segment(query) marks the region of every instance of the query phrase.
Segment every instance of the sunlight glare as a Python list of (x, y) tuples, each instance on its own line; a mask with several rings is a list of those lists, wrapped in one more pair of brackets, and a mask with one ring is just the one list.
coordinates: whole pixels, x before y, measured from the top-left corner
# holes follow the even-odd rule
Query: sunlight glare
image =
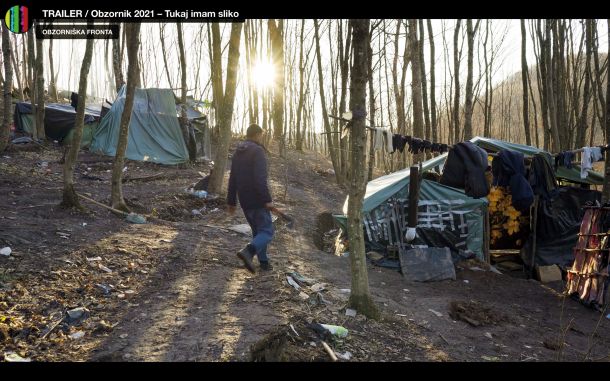
[(253, 67), (252, 72), (253, 78), (258, 88), (264, 88), (273, 87), (275, 78), (275, 70), (273, 66), (270, 62), (266, 62), (260, 61)]

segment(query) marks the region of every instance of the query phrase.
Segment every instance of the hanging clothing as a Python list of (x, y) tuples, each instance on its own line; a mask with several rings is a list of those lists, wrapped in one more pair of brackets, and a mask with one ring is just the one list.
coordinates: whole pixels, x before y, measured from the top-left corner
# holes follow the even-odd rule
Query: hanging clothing
[(558, 194), (558, 185), (554, 171), (544, 154), (536, 153), (532, 158), (529, 175), (529, 182), (535, 195), (540, 195), (545, 200), (549, 200), (555, 198)]
[(583, 147), (583, 151), (581, 157), (581, 170), (580, 175), (581, 179), (583, 179), (587, 178), (589, 169), (592, 169), (592, 165), (591, 148), (589, 147)]
[(512, 204), (514, 208), (521, 211), (528, 209), (534, 201), (534, 194), (531, 186), (525, 177), (526, 173), (525, 169), (523, 153), (509, 150), (501, 150), (492, 162), (493, 185), (498, 186), (509, 187), (511, 192)]
[(489, 193), (489, 186), (485, 174), (488, 165), (487, 158), (487, 152), (483, 149), (468, 141), (456, 144), (452, 150), (450, 150), (439, 182), (444, 185), (465, 190), (465, 194), (470, 197), (477, 198), (486, 197)]
[(394, 151), (399, 150), (401, 153), (404, 152), (405, 145), (407, 144), (407, 139), (404, 135), (394, 134), (392, 140)]
[(383, 130), (380, 128), (375, 128), (374, 133), (374, 150), (378, 151), (383, 149), (384, 144), (383, 139)]
[(596, 162), (601, 160), (604, 158), (601, 147), (597, 146), (598, 147), (591, 147), (591, 156), (592, 162)]
[(385, 141), (385, 146), (388, 154), (394, 152), (393, 143), (393, 137), (390, 130), (387, 128), (383, 130), (383, 134)]

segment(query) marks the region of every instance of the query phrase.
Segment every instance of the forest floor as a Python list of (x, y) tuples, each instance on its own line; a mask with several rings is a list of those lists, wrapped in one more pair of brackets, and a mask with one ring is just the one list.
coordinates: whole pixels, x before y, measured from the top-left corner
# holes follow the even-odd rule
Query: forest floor
[[(0, 256), (0, 362), (10, 351), (33, 361), (239, 361), (260, 360), (329, 361), (320, 339), (324, 339), (344, 361), (442, 361), (603, 361), (610, 360), (610, 319), (562, 295), (563, 282), (544, 285), (535, 281), (515, 278), (464, 264), (457, 267), (457, 280), (428, 283), (406, 282), (398, 271), (368, 265), (371, 294), (382, 312), (381, 320), (370, 320), (361, 315), (345, 316), (350, 284), (349, 258), (318, 250), (313, 240), (319, 239), (318, 216), (324, 212), (340, 212), (346, 195), (335, 185), (334, 177), (323, 173), (332, 166), (328, 160), (311, 152), (288, 152), (288, 159), (280, 159), (274, 146), (270, 155), (270, 182), (275, 201), (297, 219), (294, 232), (277, 220), (276, 235), (269, 249), (274, 271), (249, 274), (234, 254), (248, 242), (248, 236), (226, 229), (246, 222), (240, 210), (233, 218), (225, 212), (224, 195), (216, 201), (199, 200), (185, 193), (185, 189), (210, 170), (205, 162), (181, 168), (127, 161), (125, 175), (132, 179), (158, 175), (124, 183), (125, 198), (136, 213), (154, 213), (161, 219), (133, 225), (103, 208), (84, 201), (86, 212), (60, 208), (62, 185), (61, 149), (43, 149), (13, 149), (0, 155), (0, 247), (11, 246), (11, 256)], [(81, 151), (75, 173), (77, 191), (101, 202), (109, 202), (112, 159)], [(309, 300), (287, 283), (286, 273), (294, 271), (325, 285), (319, 295), (304, 287)], [(312, 322), (345, 326), (350, 331), (344, 339), (322, 338), (308, 325)], [(451, 305), (461, 304), (478, 326), (452, 318)], [(67, 311), (80, 307), (87, 309), (81, 318), (67, 319)], [(191, 210), (200, 209), (202, 214), (193, 216)]]

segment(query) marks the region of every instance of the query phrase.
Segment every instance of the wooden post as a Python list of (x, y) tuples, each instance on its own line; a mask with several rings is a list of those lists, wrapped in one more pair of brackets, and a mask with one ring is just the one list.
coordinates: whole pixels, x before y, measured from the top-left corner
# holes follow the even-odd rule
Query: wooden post
[(491, 264), (490, 257), (490, 232), (491, 228), (490, 223), (490, 216), (489, 209), (487, 206), (484, 218), (484, 247), (483, 249), (486, 263)]
[(417, 215), (419, 187), (419, 170), (418, 166), (410, 166), (410, 179), (409, 188), (408, 203), (409, 207), (408, 224), (408, 228), (415, 228), (417, 225)]
[(533, 278), (534, 274), (535, 257), (537, 241), (537, 216), (538, 212), (539, 200), (540, 196), (536, 195), (534, 200), (534, 204), (532, 208), (533, 212), (532, 223), (531, 222), (532, 229), (531, 234), (533, 235), (531, 252), (529, 260), (529, 269), (528, 278)]

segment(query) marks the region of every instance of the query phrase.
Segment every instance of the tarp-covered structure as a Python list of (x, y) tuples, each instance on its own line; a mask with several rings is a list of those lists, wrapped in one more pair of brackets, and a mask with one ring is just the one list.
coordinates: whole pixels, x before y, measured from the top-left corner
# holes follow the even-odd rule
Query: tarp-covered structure
[[(475, 254), (481, 261), (485, 259), (486, 244), (485, 235), (485, 218), (489, 201), (485, 198), (476, 199), (465, 195), (464, 190), (448, 187), (437, 182), (423, 179), (421, 183), (419, 192), (417, 239), (413, 244), (422, 244), (433, 247), (449, 247), (454, 255), (469, 251)], [(410, 169), (406, 168), (368, 182), (363, 204), (363, 213), (365, 236), (368, 245), (372, 247), (387, 247), (388, 245), (406, 248), (404, 234), (407, 228)], [(581, 211), (579, 206), (587, 200), (594, 199), (597, 192), (573, 187), (564, 187), (557, 198), (547, 203), (542, 202), (538, 212), (539, 216), (538, 231), (542, 238), (538, 240), (536, 251), (536, 263), (561, 262), (569, 256), (576, 240), (581, 218)], [(471, 142), (491, 153), (507, 150), (522, 152), (527, 159), (539, 153), (551, 158), (550, 153), (530, 146), (481, 137), (474, 137)], [(560, 166), (556, 172), (557, 180), (593, 185), (603, 184), (603, 175), (591, 171), (586, 179), (580, 179), (580, 167), (576, 165), (571, 169)], [(426, 172), (434, 170), (440, 174), (448, 155), (445, 153), (422, 163), (421, 171)], [(347, 199), (343, 208), (344, 215), (334, 215), (337, 221), (344, 231), (347, 225)], [(545, 227), (545, 219), (556, 219), (552, 227)], [(553, 235), (562, 237), (562, 242), (552, 238)], [(562, 218), (557, 220), (559, 214)]]
[[(188, 152), (178, 119), (174, 94), (172, 90), (151, 88), (147, 89), (136, 88), (133, 110), (130, 121), (126, 157), (131, 160), (148, 161), (162, 164), (173, 165), (189, 161)], [(110, 156), (115, 156), (120, 130), (120, 121), (124, 108), (126, 96), (126, 87), (123, 86), (111, 108), (101, 121), (93, 137), (90, 151)]]
[[(71, 105), (67, 104), (50, 103), (45, 105), (45, 115), (44, 124), (46, 137), (64, 143), (69, 143), (73, 134), (76, 116), (76, 110)], [(16, 131), (23, 132), (31, 135), (33, 132), (34, 120), (35, 116), (32, 112), (32, 105), (28, 102), (19, 102), (15, 104), (14, 116), (14, 120)], [(92, 137), (99, 124), (101, 107), (99, 106), (88, 105), (85, 109), (85, 113), (83, 135), (81, 141), (81, 149), (87, 146), (91, 143)]]

